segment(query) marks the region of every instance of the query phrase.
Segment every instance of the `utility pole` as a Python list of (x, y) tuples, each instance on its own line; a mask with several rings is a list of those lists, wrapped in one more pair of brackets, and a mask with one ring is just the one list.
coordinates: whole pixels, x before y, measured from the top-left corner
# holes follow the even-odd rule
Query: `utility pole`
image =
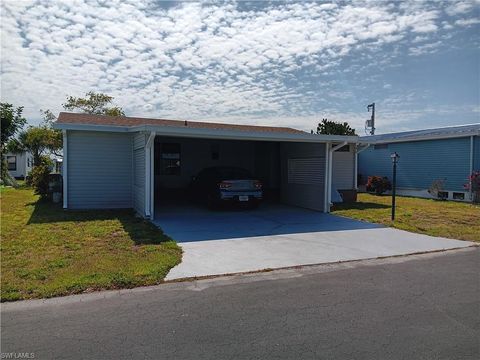
[(366, 121), (365, 127), (366, 133), (370, 128), (370, 135), (374, 135), (375, 133), (375, 103), (374, 103), (367, 105), (367, 110), (369, 113), (371, 109), (372, 110), (372, 114), (370, 119)]

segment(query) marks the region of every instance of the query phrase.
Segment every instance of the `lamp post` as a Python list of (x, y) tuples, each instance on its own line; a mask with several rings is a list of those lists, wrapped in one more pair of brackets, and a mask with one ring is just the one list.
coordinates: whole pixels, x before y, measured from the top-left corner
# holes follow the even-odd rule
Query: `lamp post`
[(391, 216), (391, 220), (394, 221), (395, 217), (395, 211), (396, 203), (395, 205), (396, 195), (396, 174), (398, 158), (399, 160), (400, 156), (395, 152), (389, 157), (391, 157), (393, 165), (392, 187), (392, 205)]

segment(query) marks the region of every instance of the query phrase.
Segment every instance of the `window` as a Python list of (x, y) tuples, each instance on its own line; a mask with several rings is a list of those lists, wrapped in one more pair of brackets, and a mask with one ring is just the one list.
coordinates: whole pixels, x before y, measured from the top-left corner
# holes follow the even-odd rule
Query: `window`
[(445, 191), (438, 191), (437, 196), (439, 197), (437, 198), (444, 199), (448, 199), (448, 197), (449, 193)]
[(345, 145), (337, 150), (335, 151), (340, 152), (349, 152), (350, 150), (350, 145), (346, 144), (348, 145)]
[(453, 192), (452, 196), (454, 200), (464, 200), (465, 198), (465, 193), (459, 192)]
[(375, 150), (386, 149), (388, 148), (388, 144), (375, 144), (374, 147)]
[(17, 169), (17, 167), (16, 156), (7, 156), (8, 170), (11, 171), (16, 171)]
[(181, 164), (180, 143), (161, 143), (160, 171), (161, 175), (180, 175), (181, 171)]

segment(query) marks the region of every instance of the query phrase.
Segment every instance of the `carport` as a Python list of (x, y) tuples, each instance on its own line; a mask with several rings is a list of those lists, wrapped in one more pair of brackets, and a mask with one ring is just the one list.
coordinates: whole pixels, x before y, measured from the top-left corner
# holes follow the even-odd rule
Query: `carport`
[(287, 127), (259, 126), (130, 117), (117, 117), (61, 112), (54, 127), (62, 130), (64, 151), (63, 174), (63, 206), (67, 209), (90, 209), (133, 208), (140, 216), (150, 219), (155, 219), (155, 209), (181, 198), (192, 177), (204, 168), (214, 166), (235, 166), (247, 169), (264, 184), (266, 197), (287, 205), (323, 212), (329, 212), (332, 201), (341, 200), (340, 193), (356, 190), (356, 156), (359, 139), (355, 136), (317, 135)]
[[(155, 218), (155, 211), (166, 206), (178, 206), (185, 202), (187, 188), (192, 178), (205, 168), (216, 166), (234, 166), (246, 169), (262, 182), (266, 200), (323, 212), (329, 212), (332, 199), (332, 190), (353, 190), (355, 186), (355, 153), (357, 137), (315, 135), (288, 128), (230, 125), (209, 123), (208, 128), (199, 128), (185, 122), (182, 128), (152, 128), (150, 132), (137, 134), (136, 137), (145, 137), (145, 148), (136, 142), (135, 154), (145, 152), (145, 172), (147, 181), (145, 183), (146, 217)], [(142, 172), (141, 164), (144, 160), (139, 156), (134, 156), (138, 161), (135, 168)], [(142, 196), (141, 188), (136, 190)]]

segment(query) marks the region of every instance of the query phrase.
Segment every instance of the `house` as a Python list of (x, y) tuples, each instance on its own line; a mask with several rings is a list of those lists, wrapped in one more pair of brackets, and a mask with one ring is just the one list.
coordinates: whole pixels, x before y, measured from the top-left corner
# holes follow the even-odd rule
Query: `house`
[(142, 217), (153, 218), (156, 207), (167, 203), (172, 194), (184, 194), (191, 179), (202, 169), (210, 166), (233, 165), (248, 169), (263, 181), (265, 192), (277, 194), (280, 202), (328, 213), (336, 189), (350, 191), (356, 188), (356, 153), (357, 136), (316, 135), (285, 127), (257, 126), (129, 117), (113, 117), (61, 112), (54, 127), (63, 131), (63, 174), (64, 188), (63, 207), (69, 209), (134, 208)]
[(17, 153), (6, 153), (5, 158), (7, 163), (8, 169), (9, 174), (14, 178), (19, 179), (24, 179), (30, 172), (32, 168), (33, 164), (33, 156), (28, 152), (23, 152)]
[[(365, 181), (371, 175), (386, 176), (391, 180), (392, 168), (391, 154), (397, 152), (400, 157), (397, 166), (397, 193), (403, 195), (430, 198), (437, 196), (452, 200), (471, 201), (472, 196), (464, 186), (468, 181), (468, 177), (475, 170), (480, 170), (480, 124), (475, 124), (414, 131), (401, 132), (361, 137), (362, 141), (370, 143), (369, 148), (359, 154), (358, 172)], [(439, 193), (428, 193), (434, 182), (440, 185)]]

